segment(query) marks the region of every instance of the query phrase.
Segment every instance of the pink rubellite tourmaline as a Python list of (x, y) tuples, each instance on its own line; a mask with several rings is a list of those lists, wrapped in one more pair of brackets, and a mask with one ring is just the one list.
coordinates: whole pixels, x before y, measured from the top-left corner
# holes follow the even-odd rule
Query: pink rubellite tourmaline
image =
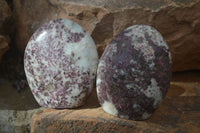
[(82, 27), (75, 23), (69, 20), (65, 19), (57, 19), (48, 22), (41, 26), (31, 37), (25, 50), (24, 61), (24, 66), (27, 79), (32, 92), (36, 100), (41, 106), (53, 108), (74, 108), (83, 105), (85, 101), (91, 92), (94, 87), (95, 81), (96, 72), (98, 61), (98, 56), (96, 48), (94, 42), (90, 36)]
[(97, 93), (99, 101), (104, 111), (108, 113), (122, 118), (136, 120), (144, 120), (150, 117), (152, 114), (158, 107), (165, 96), (167, 92), (169, 86), (171, 74), (171, 57), (170, 52), (166, 43), (161, 35), (157, 30), (150, 26), (144, 25), (137, 25), (129, 27), (115, 37), (109, 45), (108, 45), (99, 61), (97, 72)]

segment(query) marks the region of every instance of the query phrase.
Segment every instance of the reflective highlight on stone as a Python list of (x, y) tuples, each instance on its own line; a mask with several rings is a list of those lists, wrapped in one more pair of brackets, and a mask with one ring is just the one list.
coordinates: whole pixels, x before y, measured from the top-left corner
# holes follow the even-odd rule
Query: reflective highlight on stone
[(105, 50), (99, 62), (97, 73), (97, 93), (99, 101), (104, 111), (110, 114), (126, 119), (139, 120), (143, 120), (149, 118), (152, 114), (158, 107), (165, 96), (167, 92), (169, 86), (171, 74), (171, 57), (170, 52), (166, 43), (161, 35), (157, 30), (150, 26), (144, 25), (136, 25), (130, 27), (126, 29), (115, 37)]
[(41, 26), (33, 35), (28, 43), (25, 51), (24, 60), (24, 66), (27, 79), (32, 92), (35, 98), (40, 105), (45, 107), (58, 108), (74, 108), (82, 105), (91, 92), (94, 87), (97, 66), (98, 60), (98, 56), (94, 42), (90, 36), (82, 27), (75, 23), (69, 20), (63, 19), (56, 19), (48, 22)]

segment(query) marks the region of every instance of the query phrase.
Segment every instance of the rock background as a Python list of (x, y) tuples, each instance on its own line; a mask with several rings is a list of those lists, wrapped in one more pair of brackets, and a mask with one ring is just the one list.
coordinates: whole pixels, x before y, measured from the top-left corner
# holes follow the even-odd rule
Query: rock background
[(12, 14), (11, 15), (11, 10), (6, 1), (5, 0), (1, 0), (0, 3), (0, 32), (1, 34), (6, 32), (6, 26), (9, 21)]
[[(15, 23), (13, 19), (12, 12), (12, 0), (0, 0), (0, 133), (30, 133), (30, 124), (31, 118), (33, 114), (41, 109), (34, 100), (29, 88), (21, 83), (25, 83), (25, 76), (23, 72), (23, 62), (21, 62), (22, 56), (16, 48), (15, 43), (12, 39), (14, 35)], [(32, 102), (29, 102), (31, 98)], [(34, 104), (35, 108), (32, 108)], [(22, 91), (22, 86), (24, 87)], [(31, 108), (26, 108), (28, 106)]]
[(0, 35), (0, 61), (1, 59), (4, 54), (9, 48), (8, 43), (5, 38), (4, 36)]
[(100, 56), (107, 45), (119, 32), (132, 25), (137, 24), (146, 24), (154, 27), (163, 35), (169, 46), (173, 59), (173, 71), (179, 71), (195, 69), (200, 69), (200, 30), (200, 1), (198, 0), (159, 0), (128, 0), (124, 2), (123, 0), (104, 0), (100, 1), (96, 0), (83, 0), (85, 1), (77, 0), (28, 0), (24, 1), (18, 0), (13, 1), (14, 15), (14, 20), (16, 28), (15, 41), (22, 53), (28, 41), (33, 32), (43, 23), (56, 18), (67, 18), (76, 22), (86, 29), (91, 35), (95, 41)]
[(4, 54), (9, 48), (8, 44), (9, 42), (9, 35), (6, 34), (9, 33), (6, 28), (11, 18), (11, 11), (6, 1), (5, 0), (1, 0), (0, 3), (0, 62), (1, 60), (1, 59)]

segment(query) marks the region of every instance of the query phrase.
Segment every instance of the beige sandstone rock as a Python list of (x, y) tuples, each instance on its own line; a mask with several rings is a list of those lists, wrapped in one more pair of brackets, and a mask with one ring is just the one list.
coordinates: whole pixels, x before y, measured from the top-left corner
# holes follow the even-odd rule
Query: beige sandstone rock
[(88, 103), (78, 109), (65, 109), (61, 110), (51, 109), (44, 109), (34, 114), (31, 121), (31, 133), (46, 133), (46, 132), (50, 133), (75, 132), (80, 133), (84, 132), (91, 133), (103, 133), (101, 132), (110, 133), (130, 133), (134, 132), (145, 133), (165, 133), (188, 132), (195, 133), (200, 131), (200, 115), (199, 111), (200, 107), (200, 72), (180, 72), (173, 75), (172, 81), (166, 97), (160, 106), (155, 112), (150, 119), (143, 121), (137, 121), (121, 119), (117, 117), (111, 115), (105, 112), (99, 107), (94, 105), (98, 105), (97, 100), (95, 94), (91, 95), (90, 99), (88, 99)]
[(16, 33), (15, 40), (22, 53), (32, 33), (43, 23), (56, 18), (68, 18), (78, 23), (88, 31), (94, 39), (98, 49), (99, 55), (101, 55), (104, 49), (112, 39), (115, 36), (121, 31), (130, 26), (136, 24), (146, 24), (155, 27), (164, 37), (168, 44), (172, 54), (173, 64), (173, 71), (178, 71), (194, 69), (200, 69), (200, 0), (161, 0), (126, 0), (128, 1), (120, 0), (104, 0), (100, 1), (96, 0), (42, 0), (25, 0), (27, 1), (14, 0), (14, 18), (16, 26)]

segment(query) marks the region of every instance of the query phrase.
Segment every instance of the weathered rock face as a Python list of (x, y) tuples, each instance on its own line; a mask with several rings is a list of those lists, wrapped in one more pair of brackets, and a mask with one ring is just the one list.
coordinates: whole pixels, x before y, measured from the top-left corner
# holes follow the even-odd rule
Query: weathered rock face
[(9, 39), (7, 38), (9, 38), (6, 34), (7, 32), (5, 28), (6, 26), (6, 22), (7, 24), (11, 16), (11, 11), (9, 7), (8, 6), (7, 2), (5, 0), (1, 0), (0, 3), (0, 62), (3, 55), (8, 49), (9, 48), (8, 43)]
[(8, 43), (5, 38), (5, 37), (0, 35), (0, 62), (1, 60), (1, 59), (4, 54), (9, 48)]
[(193, 69), (200, 69), (200, 44), (200, 36), (199, 32), (200, 26), (200, 0), (188, 0), (178, 1), (170, 0), (166, 1), (156, 0), (129, 0), (125, 2), (123, 0), (111, 1), (105, 0), (101, 1), (81, 0), (46, 0), (42, 1), (36, 0), (25, 0), (27, 1), (14, 0), (14, 7), (16, 27), (16, 36), (15, 38), (19, 48), (23, 51), (32, 33), (42, 24), (54, 18), (67, 18), (72, 20), (83, 26), (83, 28), (89, 32), (93, 38), (97, 46), (98, 52), (101, 55), (104, 49), (113, 38), (123, 30), (128, 27), (135, 24), (144, 24), (151, 25), (157, 29), (163, 36), (169, 46), (172, 55), (173, 71), (179, 71)]
[(27, 46), (25, 51), (24, 62), (25, 70), (28, 82), (33, 94), (37, 101), (41, 106), (55, 108), (74, 108), (84, 104), (85, 100), (89, 95), (94, 87), (98, 57), (96, 47), (90, 35), (77, 24), (69, 20), (65, 19), (56, 19), (44, 24), (34, 33), (29, 42)]
[(11, 11), (6, 1), (5, 0), (1, 0), (0, 3), (0, 31), (1, 35), (3, 32), (2, 30), (4, 29), (4, 26), (8, 21), (11, 16)]
[(171, 74), (171, 56), (167, 45), (158, 31), (151, 27), (146, 25), (136, 25), (128, 28), (115, 37), (113, 41), (108, 45), (100, 59), (97, 72), (97, 93), (99, 101), (103, 108), (106, 112), (121, 118), (137, 120), (143, 120), (149, 118), (151, 115), (159, 105), (166, 94), (167, 90), (169, 86)]

